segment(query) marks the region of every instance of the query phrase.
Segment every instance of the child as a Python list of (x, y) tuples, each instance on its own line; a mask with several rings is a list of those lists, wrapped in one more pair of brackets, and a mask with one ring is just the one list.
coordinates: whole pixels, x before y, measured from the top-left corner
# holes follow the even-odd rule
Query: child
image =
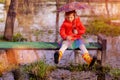
[(80, 48), (82, 52), (82, 56), (85, 61), (89, 64), (92, 64), (93, 65), (95, 61), (89, 54), (86, 48), (81, 39), (81, 37), (85, 32), (85, 28), (80, 21), (79, 17), (76, 16), (76, 14), (75, 10), (67, 12), (65, 14), (65, 19), (60, 29), (60, 34), (63, 40), (61, 48), (60, 47), (59, 51), (55, 52), (54, 57), (54, 61), (57, 65), (58, 64), (65, 50), (72, 45), (73, 48)]

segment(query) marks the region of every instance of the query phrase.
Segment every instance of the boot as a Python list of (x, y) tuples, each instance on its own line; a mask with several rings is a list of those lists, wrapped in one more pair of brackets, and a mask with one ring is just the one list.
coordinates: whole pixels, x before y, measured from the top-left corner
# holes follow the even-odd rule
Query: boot
[(84, 53), (86, 54), (82, 54), (84, 55), (82, 56), (85, 61), (86, 61), (90, 68), (91, 67), (94, 65), (94, 64), (97, 58), (95, 57), (92, 58), (88, 53)]
[(54, 57), (54, 61), (57, 65), (62, 57), (62, 52), (61, 51), (56, 51), (58, 52), (55, 52)]

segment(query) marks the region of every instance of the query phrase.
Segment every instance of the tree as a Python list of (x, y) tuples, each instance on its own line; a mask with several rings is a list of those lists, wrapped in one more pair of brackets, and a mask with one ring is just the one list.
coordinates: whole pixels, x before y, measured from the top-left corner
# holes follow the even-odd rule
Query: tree
[(9, 40), (9, 41), (12, 40), (13, 35), (14, 25), (17, 11), (18, 1), (19, 0), (11, 0), (11, 2), (8, 10), (6, 22), (5, 27), (4, 35), (4, 39)]
[[(56, 37), (55, 41), (58, 41), (58, 35), (59, 27), (58, 29), (59, 23), (59, 12), (57, 11), (56, 16)], [(56, 0), (56, 11), (57, 9), (58, 11), (59, 5), (59, 0)]]
[(107, 13), (107, 17), (110, 18), (110, 16), (108, 6), (108, 0), (105, 0), (105, 5)]

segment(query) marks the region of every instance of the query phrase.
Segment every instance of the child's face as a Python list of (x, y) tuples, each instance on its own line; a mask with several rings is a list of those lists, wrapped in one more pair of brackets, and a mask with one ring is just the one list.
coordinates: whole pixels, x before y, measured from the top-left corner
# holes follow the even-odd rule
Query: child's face
[(66, 17), (67, 20), (71, 22), (75, 19), (74, 13), (70, 14), (67, 16)]

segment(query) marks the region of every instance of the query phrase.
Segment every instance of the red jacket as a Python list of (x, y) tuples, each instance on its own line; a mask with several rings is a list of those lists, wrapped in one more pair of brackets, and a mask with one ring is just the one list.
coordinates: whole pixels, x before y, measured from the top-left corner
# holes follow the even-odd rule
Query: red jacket
[[(72, 22), (69, 21), (65, 19), (60, 29), (60, 33), (61, 37), (65, 40), (67, 37), (68, 36), (72, 36), (72, 40), (75, 40), (81, 38), (81, 35), (85, 33), (85, 28), (81, 22), (79, 17), (77, 18)], [(78, 32), (78, 34), (74, 34), (72, 30), (73, 30), (73, 25), (77, 25), (74, 27)]]

